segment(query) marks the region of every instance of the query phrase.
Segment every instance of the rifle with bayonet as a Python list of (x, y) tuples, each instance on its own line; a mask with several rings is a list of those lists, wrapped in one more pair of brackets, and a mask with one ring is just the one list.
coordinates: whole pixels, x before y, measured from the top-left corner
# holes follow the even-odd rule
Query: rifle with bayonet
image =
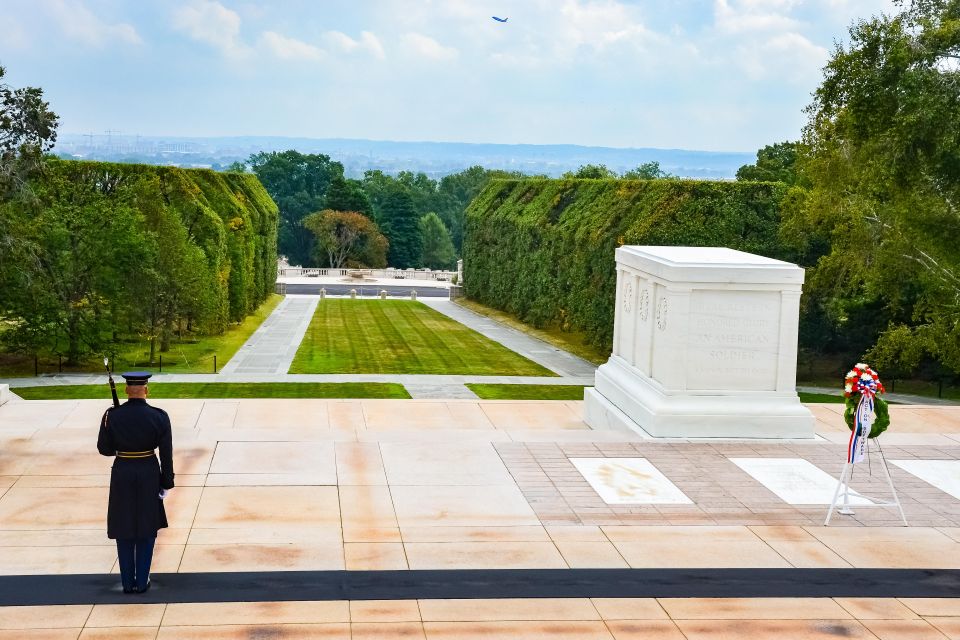
[(112, 396), (113, 404), (115, 408), (120, 406), (120, 402), (118, 396), (114, 380), (111, 372), (108, 365), (109, 361), (107, 357), (104, 357), (103, 361), (107, 373)]

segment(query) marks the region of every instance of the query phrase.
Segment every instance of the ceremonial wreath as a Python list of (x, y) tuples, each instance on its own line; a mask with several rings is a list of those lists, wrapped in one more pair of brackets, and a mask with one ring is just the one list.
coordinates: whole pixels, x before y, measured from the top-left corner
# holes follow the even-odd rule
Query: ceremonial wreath
[(844, 387), (845, 405), (844, 419), (852, 432), (848, 452), (848, 462), (859, 462), (865, 456), (867, 439), (876, 438), (888, 428), (890, 421), (888, 405), (886, 401), (879, 397), (885, 389), (877, 373), (866, 364), (858, 363), (846, 375)]

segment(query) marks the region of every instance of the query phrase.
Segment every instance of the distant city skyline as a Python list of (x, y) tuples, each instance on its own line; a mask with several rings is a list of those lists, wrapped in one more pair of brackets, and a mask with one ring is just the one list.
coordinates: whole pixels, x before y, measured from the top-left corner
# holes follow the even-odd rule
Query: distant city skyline
[[(120, 0), (6, 0), (0, 58), (13, 86), (40, 86), (61, 120), (62, 132), (182, 137), (263, 136), (515, 144), (554, 144), (750, 152), (766, 144), (798, 138), (805, 120), (804, 111), (835, 41), (845, 41), (850, 21), (893, 9), (891, 0), (681, 0), (674, 2), (599, 0), (536, 0), (516, 1), (424, 0), (415, 4), (391, 0), (345, 3), (192, 0), (124, 2)], [(510, 17), (504, 24), (491, 17)]]

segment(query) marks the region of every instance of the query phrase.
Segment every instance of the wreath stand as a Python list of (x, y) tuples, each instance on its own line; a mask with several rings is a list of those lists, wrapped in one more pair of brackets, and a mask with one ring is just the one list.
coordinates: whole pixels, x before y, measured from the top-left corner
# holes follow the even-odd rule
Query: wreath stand
[[(843, 515), (853, 515), (854, 513), (849, 503), (850, 488), (849, 483), (852, 478), (853, 470), (856, 463), (847, 461), (844, 465), (840, 478), (823, 526), (828, 526), (832, 518), (835, 508), (839, 507), (836, 512)], [(893, 483), (882, 449), (879, 444), (878, 438), (869, 438), (867, 442), (867, 459), (869, 465), (869, 457), (872, 448), (879, 457), (879, 465), (888, 484), (893, 501), (880, 503), (876, 502), (871, 504), (857, 505), (858, 507), (897, 507), (904, 526), (909, 526)], [(838, 503), (838, 498), (842, 497), (842, 502)]]

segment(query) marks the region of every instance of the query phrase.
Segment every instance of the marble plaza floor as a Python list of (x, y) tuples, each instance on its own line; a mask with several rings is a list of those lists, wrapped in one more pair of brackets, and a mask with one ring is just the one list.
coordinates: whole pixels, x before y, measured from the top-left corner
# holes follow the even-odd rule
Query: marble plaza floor
[[(832, 593), (831, 597), (510, 597), (473, 599), (453, 590), (450, 598), (401, 596), (367, 601), (360, 586), (355, 599), (264, 598), (257, 602), (179, 601), (168, 575), (265, 577), (261, 592), (269, 595), (269, 572), (349, 572), (373, 581), (363, 571), (407, 572), (412, 576), (463, 576), (463, 570), (531, 570), (655, 570), (704, 569), (769, 571), (960, 570), (960, 407), (891, 406), (892, 428), (881, 439), (910, 527), (902, 527), (894, 509), (855, 505), (853, 516), (837, 516), (830, 527), (821, 526), (843, 459), (847, 436), (838, 405), (813, 405), (819, 435), (815, 441), (653, 441), (628, 432), (592, 431), (581, 420), (581, 403), (456, 400), (168, 400), (155, 403), (171, 413), (178, 485), (166, 502), (170, 528), (160, 532), (155, 559), (156, 589), (130, 604), (109, 604), (94, 592), (79, 604), (0, 606), (0, 638), (687, 638), (960, 638), (960, 599), (912, 597), (909, 583), (890, 597)], [(57, 593), (78, 576), (116, 573), (115, 551), (104, 530), (110, 459), (99, 456), (94, 448), (102, 401), (13, 401), (0, 407), (0, 586), (46, 584), (41, 602), (62, 602)], [(863, 503), (888, 499), (877, 462), (857, 469), (852, 483)]]

